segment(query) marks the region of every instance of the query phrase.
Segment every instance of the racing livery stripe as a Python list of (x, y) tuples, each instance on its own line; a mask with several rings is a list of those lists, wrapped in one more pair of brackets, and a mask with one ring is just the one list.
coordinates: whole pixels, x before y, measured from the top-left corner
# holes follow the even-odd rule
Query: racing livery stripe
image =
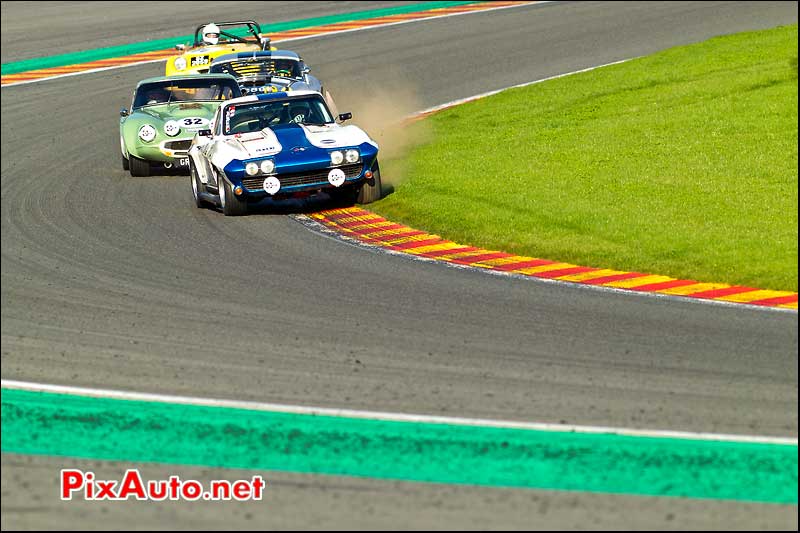
[(349, 207), (322, 211), (309, 215), (310, 218), (345, 237), (357, 240), (362, 243), (422, 258), (489, 270), (564, 282), (640, 292), (646, 292), (675, 297), (717, 301), (734, 304), (797, 310), (798, 292), (757, 289), (745, 286), (677, 279), (668, 276), (584, 266), (538, 258), (528, 257), (459, 244), (441, 237), (394, 222), (359, 207)]
[[(450, 15), (463, 14), (536, 3), (530, 0), (489, 2), (483, 1), (451, 6), (430, 8), (420, 11), (324, 24), (318, 24), (325, 19), (314, 19), (318, 25), (275, 32), (269, 34), (273, 43), (294, 39), (311, 37), (347, 31), (353, 31), (362, 29)], [(163, 60), (177, 54), (174, 47), (160, 50), (150, 51), (65, 65), (23, 71), (0, 75), (0, 86), (7, 86), (52, 78), (62, 76), (93, 72), (99, 70)], [(8, 64), (4, 66), (10, 71), (13, 65)], [(424, 3), (419, 8), (424, 9)], [(359, 16), (354, 12), (353, 17)], [(176, 37), (176, 41), (182, 40)]]

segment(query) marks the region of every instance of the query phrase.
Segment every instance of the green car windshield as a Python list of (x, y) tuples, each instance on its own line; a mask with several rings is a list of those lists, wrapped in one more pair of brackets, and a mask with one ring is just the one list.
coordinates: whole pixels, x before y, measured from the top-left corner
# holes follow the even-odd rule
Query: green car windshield
[(269, 127), (292, 124), (298, 124), (321, 125), (335, 122), (320, 96), (311, 95), (306, 97), (298, 97), (290, 99), (266, 100), (244, 104), (230, 106), (225, 109), (224, 126), (224, 134), (228, 135), (260, 130)]
[(214, 80), (210, 84), (209, 80), (199, 79), (187, 79), (185, 80), (167, 80), (144, 84), (137, 89), (133, 105), (134, 109), (146, 106), (176, 102), (199, 101), (215, 101), (231, 99), (240, 96), (240, 89), (234, 80)]

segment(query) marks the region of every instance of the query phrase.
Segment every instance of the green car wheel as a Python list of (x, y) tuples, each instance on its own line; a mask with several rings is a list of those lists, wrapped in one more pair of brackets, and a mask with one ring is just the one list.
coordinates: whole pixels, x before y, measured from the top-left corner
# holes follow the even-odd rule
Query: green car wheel
[(151, 172), (151, 166), (149, 162), (135, 157), (131, 155), (129, 160), (130, 172), (132, 176), (137, 177), (143, 177), (150, 176)]

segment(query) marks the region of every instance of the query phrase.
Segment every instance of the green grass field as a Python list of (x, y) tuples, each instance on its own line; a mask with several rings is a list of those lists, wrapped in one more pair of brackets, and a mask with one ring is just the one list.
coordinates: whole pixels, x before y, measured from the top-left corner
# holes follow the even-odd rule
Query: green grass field
[(798, 250), (798, 130), (797, 25), (720, 37), (697, 44), (675, 48), (629, 62), (513, 90), (438, 113), (411, 128), (430, 128), (429, 140), (400, 159), (382, 161), (383, 174), (390, 178), (403, 170), (404, 177), (391, 195), (368, 207), (384, 216), (465, 244), (589, 266), (638, 271), (706, 281), (741, 284), (769, 289), (797, 290)]

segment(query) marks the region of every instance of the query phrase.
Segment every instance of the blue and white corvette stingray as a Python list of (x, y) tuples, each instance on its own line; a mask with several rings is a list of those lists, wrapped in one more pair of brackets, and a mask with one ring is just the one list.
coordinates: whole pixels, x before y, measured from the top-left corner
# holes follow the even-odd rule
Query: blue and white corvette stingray
[(211, 123), (211, 129), (198, 132), (189, 151), (192, 192), (198, 208), (210, 204), (221, 206), (224, 215), (245, 215), (249, 205), (267, 197), (280, 198), (303, 196), (324, 190), (337, 201), (368, 203), (380, 198), (380, 174), (377, 157), (378, 145), (358, 126), (339, 124), (351, 118), (351, 113), (340, 114), (335, 120), (321, 94), (314, 91), (292, 91), (248, 96), (229, 100), (219, 107)]

